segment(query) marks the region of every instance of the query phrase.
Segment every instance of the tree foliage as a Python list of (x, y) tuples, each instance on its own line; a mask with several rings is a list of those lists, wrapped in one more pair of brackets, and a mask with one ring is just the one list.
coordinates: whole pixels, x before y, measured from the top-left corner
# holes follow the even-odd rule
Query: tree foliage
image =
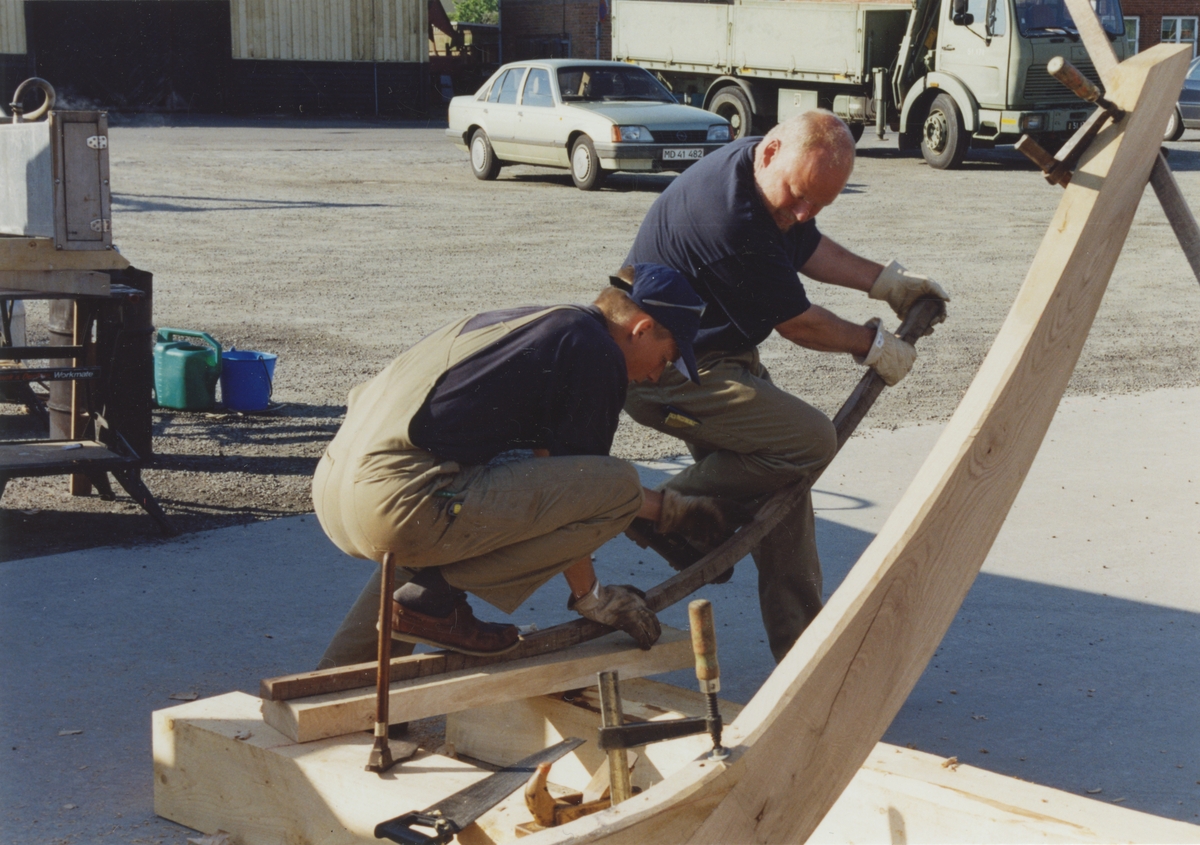
[(455, 10), (455, 16), (458, 21), (491, 24), (497, 24), (499, 19), (498, 10), (498, 0), (457, 0)]

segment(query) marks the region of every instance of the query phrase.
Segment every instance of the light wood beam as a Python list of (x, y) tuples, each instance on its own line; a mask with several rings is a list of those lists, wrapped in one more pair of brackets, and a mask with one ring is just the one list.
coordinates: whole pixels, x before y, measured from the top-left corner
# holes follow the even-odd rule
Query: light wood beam
[[(391, 684), (389, 714), (393, 724), (535, 695), (594, 685), (597, 672), (617, 670), (624, 679), (678, 670), (693, 665), (689, 633), (664, 626), (660, 641), (648, 651), (641, 650), (621, 631), (591, 642), (544, 656)], [(306, 742), (373, 728), (376, 696), (374, 690), (355, 690), (287, 701), (263, 701), (264, 722), (295, 742)]]
[(1113, 82), (1113, 74), (1118, 64), (1118, 60), (1111, 42), (1092, 6), (1090, 0), (1064, 0), (1078, 29), (1079, 35), (1105, 88), (1110, 88)]

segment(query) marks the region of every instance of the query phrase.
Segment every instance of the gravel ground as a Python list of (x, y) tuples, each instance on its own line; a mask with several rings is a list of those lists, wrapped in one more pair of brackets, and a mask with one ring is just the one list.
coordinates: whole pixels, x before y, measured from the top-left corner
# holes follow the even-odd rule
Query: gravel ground
[[(115, 240), (135, 266), (155, 273), (155, 324), (208, 331), (225, 345), (279, 354), (272, 414), (155, 412), (156, 460), (144, 478), (181, 530), (192, 531), (310, 511), (309, 480), (322, 449), (338, 428), (348, 389), (376, 373), (401, 350), (457, 315), (519, 304), (590, 300), (621, 262), (648, 207), (673, 176), (616, 174), (599, 193), (579, 193), (565, 172), (523, 166), (507, 168), (494, 184), (476, 182), (462, 153), (445, 140), (441, 126), (357, 122), (197, 121), (169, 126), (154, 118), (114, 126), (110, 144)], [(884, 394), (864, 426), (888, 428), (948, 418), (967, 387), (1013, 299), (1061, 194), (1012, 150), (977, 153), (959, 172), (938, 172), (886, 145), (864, 138), (856, 171), (842, 198), (821, 215), (822, 232), (860, 253), (884, 261), (892, 257), (941, 281), (951, 293), (950, 320), (920, 346), (920, 360), (909, 379)], [(1197, 286), (1152, 192), (1148, 190), (1068, 393), (1132, 393), (1200, 384), (1200, 309), (1192, 306)], [(67, 495), (65, 477), (10, 481), (0, 508), (0, 559), (16, 559), (93, 546), (157, 541), (157, 528), (123, 492), (115, 503)], [(761, 350), (778, 383), (832, 415), (861, 373), (848, 356), (808, 353), (773, 337)], [(678, 454), (678, 442), (625, 421), (618, 432), (615, 453), (635, 460)], [(858, 294), (813, 283), (810, 298), (850, 319), (863, 320), (888, 310)], [(1170, 146), (1172, 164), (1186, 196), (1200, 196), (1200, 132)], [(0, 405), (4, 436), (37, 434), (20, 407)], [(29, 303), (31, 343), (46, 340), (45, 303)]]

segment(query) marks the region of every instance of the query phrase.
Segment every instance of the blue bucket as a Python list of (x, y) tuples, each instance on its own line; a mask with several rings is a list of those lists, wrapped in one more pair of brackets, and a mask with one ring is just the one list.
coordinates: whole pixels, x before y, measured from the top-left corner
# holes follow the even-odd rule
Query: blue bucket
[(221, 353), (222, 365), (220, 381), (224, 405), (231, 410), (246, 411), (257, 411), (266, 409), (269, 405), (273, 387), (273, 378), (277, 355), (270, 353), (232, 348)]

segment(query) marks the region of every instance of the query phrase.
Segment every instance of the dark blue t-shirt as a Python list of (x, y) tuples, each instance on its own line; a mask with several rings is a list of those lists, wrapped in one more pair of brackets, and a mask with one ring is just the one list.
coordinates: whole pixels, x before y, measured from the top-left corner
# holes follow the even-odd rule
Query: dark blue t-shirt
[(822, 238), (813, 220), (794, 225), (785, 233), (779, 230), (757, 192), (754, 180), (754, 150), (760, 137), (737, 140), (708, 155), (678, 176), (653, 204), (643, 222), (625, 264), (652, 262), (672, 267), (689, 277), (697, 293), (708, 303), (695, 345), (697, 353), (716, 351), (734, 353), (750, 349), (767, 339), (774, 327), (806, 311), (810, 304), (797, 272), (807, 262)]
[[(609, 333), (602, 313), (593, 306), (577, 306), (553, 311), (509, 334), (444, 373), (410, 423), (409, 435), (411, 442), (442, 460), (470, 464), (488, 463), (496, 455), (515, 449), (547, 448), (551, 455), (608, 455), (626, 394), (627, 376), (624, 356)], [(546, 306), (536, 306), (482, 313), (466, 323), (463, 333), (507, 320), (514, 320)]]

